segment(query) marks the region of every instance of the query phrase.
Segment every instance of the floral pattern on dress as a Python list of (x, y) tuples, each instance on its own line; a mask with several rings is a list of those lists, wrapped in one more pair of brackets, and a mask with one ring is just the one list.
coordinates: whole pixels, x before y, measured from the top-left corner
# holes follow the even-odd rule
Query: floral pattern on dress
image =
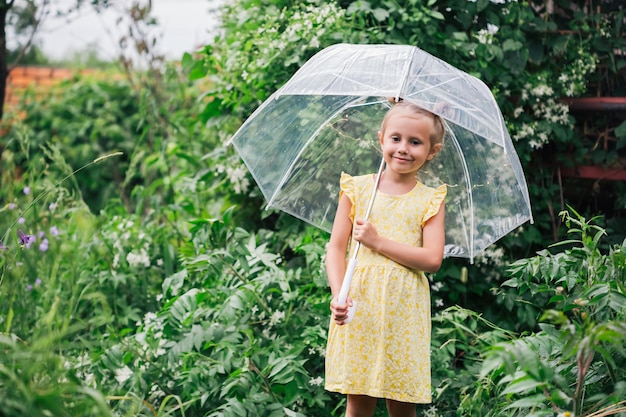
[[(361, 245), (349, 295), (356, 304), (355, 316), (348, 325), (339, 326), (331, 319), (326, 355), (326, 368), (325, 389), (346, 394), (364, 395), (413, 403), (431, 403), (430, 346), (431, 320), (429, 284), (424, 272), (407, 268)], [(425, 222), (437, 213), (446, 195), (446, 185), (433, 189), (419, 182), (410, 192), (402, 195), (387, 195), (378, 190), (369, 219), (381, 236), (413, 246), (422, 246), (422, 230)], [(346, 194), (352, 203), (351, 219), (364, 217), (375, 181), (374, 175), (352, 177), (342, 173), (340, 184), (342, 193)], [(352, 240), (350, 254), (356, 242)]]

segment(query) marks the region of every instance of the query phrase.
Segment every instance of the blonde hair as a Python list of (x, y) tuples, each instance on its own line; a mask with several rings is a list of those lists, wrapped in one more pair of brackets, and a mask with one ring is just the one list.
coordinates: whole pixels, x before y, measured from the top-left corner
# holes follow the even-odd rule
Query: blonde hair
[(432, 120), (433, 128), (430, 135), (431, 146), (438, 144), (443, 144), (445, 133), (445, 126), (441, 117), (429, 111), (410, 102), (405, 101), (401, 98), (397, 100), (393, 97), (388, 100), (394, 105), (386, 112), (381, 125), (381, 132), (384, 132), (389, 118), (393, 115), (402, 111), (408, 111), (428, 117)]

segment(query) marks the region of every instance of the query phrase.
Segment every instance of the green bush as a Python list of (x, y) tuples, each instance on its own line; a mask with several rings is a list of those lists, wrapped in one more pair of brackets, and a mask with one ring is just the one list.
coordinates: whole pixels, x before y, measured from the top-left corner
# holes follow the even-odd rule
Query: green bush
[[(530, 3), (452, 0), (400, 4), (374, 1), (307, 2), (238, 0), (225, 6), (221, 36), (198, 54), (185, 56), (181, 70), (168, 66), (160, 89), (151, 84), (135, 90), (127, 80), (78, 78), (60, 88), (44, 104), (29, 103), (25, 120), (8, 133), (2, 160), (0, 199), (0, 350), (0, 415), (122, 415), (126, 416), (341, 415), (344, 398), (323, 391), (323, 369), (329, 297), (323, 265), (327, 235), (277, 211), (263, 210), (264, 200), (238, 157), (225, 143), (246, 117), (316, 51), (335, 42), (412, 43), (485, 80), (492, 87), (514, 137), (528, 177), (536, 224), (518, 229), (471, 264), (448, 259), (433, 280), (433, 404), (420, 409), (425, 416), (567, 415), (598, 417), (617, 413), (625, 393), (623, 232), (576, 214), (560, 216), (559, 186), (552, 178), (539, 145), (564, 161), (608, 160), (610, 155), (592, 149), (577, 136), (571, 115), (565, 115), (559, 98), (584, 94), (598, 64), (617, 72), (624, 64), (613, 52), (623, 45), (620, 8), (606, 15), (576, 13), (577, 2), (558, 1), (567, 23)], [(570, 237), (555, 247), (549, 244), (562, 239), (562, 221), (571, 229)], [(18, 230), (38, 240), (20, 245)], [(92, 164), (98, 157), (116, 151), (124, 152)], [(188, 70), (194, 83), (180, 78)]]
[(537, 416), (553, 416), (556, 410), (578, 416), (614, 415), (626, 410), (618, 405), (626, 394), (626, 352), (624, 348), (626, 335), (626, 242), (611, 247), (607, 253), (600, 252), (600, 242), (605, 233), (603, 229), (574, 212), (562, 212), (562, 216), (572, 238), (552, 247), (566, 246), (566, 250), (555, 253), (545, 250), (534, 257), (517, 261), (510, 266), (510, 278), (502, 286), (516, 288), (520, 298), (518, 302), (531, 304), (539, 317), (539, 331), (512, 340), (494, 344), (483, 352), (485, 357), (477, 384), (466, 397), (463, 408), (469, 415), (504, 416), (530, 415)]

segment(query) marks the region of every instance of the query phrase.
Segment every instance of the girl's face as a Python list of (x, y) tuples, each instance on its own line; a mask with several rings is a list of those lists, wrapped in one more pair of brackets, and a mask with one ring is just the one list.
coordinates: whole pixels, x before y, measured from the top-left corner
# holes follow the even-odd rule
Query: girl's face
[(441, 148), (441, 144), (432, 145), (430, 139), (433, 128), (433, 121), (427, 116), (409, 111), (404, 111), (390, 116), (386, 123), (384, 130), (379, 132), (378, 134), (387, 168), (399, 174), (409, 174), (413, 175), (428, 161), (432, 159)]

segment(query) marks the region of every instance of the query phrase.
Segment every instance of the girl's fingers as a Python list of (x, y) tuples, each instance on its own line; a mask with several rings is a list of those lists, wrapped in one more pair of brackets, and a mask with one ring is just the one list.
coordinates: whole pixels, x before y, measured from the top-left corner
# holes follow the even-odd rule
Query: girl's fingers
[(348, 318), (348, 310), (353, 304), (352, 300), (353, 299), (349, 298), (346, 300), (346, 304), (341, 305), (337, 304), (336, 299), (333, 299), (330, 304), (330, 308), (332, 317), (338, 325), (343, 325)]

